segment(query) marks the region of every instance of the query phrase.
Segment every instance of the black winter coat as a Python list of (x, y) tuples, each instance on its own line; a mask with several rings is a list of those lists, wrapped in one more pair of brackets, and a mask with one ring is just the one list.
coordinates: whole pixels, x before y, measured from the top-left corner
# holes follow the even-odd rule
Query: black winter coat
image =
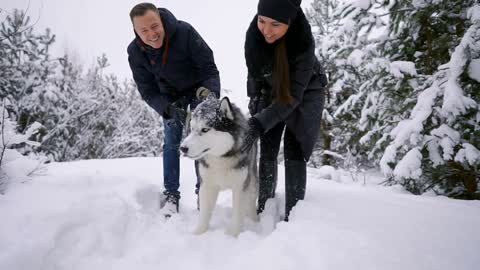
[(324, 88), (327, 83), (327, 78), (315, 55), (315, 45), (310, 26), (302, 10), (300, 10), (285, 35), (290, 73), (290, 94), (293, 100), (288, 104), (281, 104), (276, 102), (273, 96), (271, 78), (274, 44), (267, 44), (257, 26), (257, 15), (252, 21), (246, 34), (245, 51), (245, 56), (248, 70), (247, 93), (250, 98), (249, 110), (253, 117), (259, 120), (263, 128), (267, 131), (283, 120), (288, 128), (292, 131), (301, 146), (305, 160), (309, 160), (319, 133), (324, 101)]
[(171, 12), (163, 8), (159, 8), (160, 15), (165, 31), (164, 45), (159, 49), (155, 49), (143, 43), (138, 35), (129, 45), (127, 50), (129, 63), (138, 89), (143, 99), (162, 116), (168, 118), (165, 112), (166, 107), (171, 103), (183, 97), (194, 99), (196, 89), (201, 86), (208, 88), (219, 97), (220, 91), (220, 84), (219, 73), (214, 61), (213, 52), (193, 27), (186, 22), (177, 20)]

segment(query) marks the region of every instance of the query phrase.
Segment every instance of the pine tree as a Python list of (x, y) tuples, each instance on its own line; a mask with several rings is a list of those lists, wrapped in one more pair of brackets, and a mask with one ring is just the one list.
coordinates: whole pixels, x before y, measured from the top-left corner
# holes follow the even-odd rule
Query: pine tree
[(133, 82), (125, 82), (118, 94), (123, 109), (117, 116), (116, 128), (111, 141), (109, 141), (105, 148), (105, 155), (109, 157), (155, 156), (159, 155), (162, 151), (161, 147), (163, 136), (163, 126), (159, 115), (148, 106), (145, 103), (141, 98)]
[(368, 132), (365, 122), (364, 108), (377, 94), (376, 88), (371, 86), (375, 83), (371, 78), (376, 75), (377, 79), (380, 75), (378, 69), (384, 66), (386, 61), (379, 59), (377, 47), (378, 39), (370, 34), (375, 30), (384, 27), (384, 22), (375, 10), (375, 6), (368, 1), (352, 3), (348, 1), (333, 0), (331, 1), (314, 1), (310, 13), (310, 20), (317, 30), (316, 34), (319, 48), (319, 57), (329, 76), (330, 84), (327, 88), (328, 97), (322, 123), (324, 148), (330, 156), (339, 157), (347, 162), (368, 164), (368, 147), (357, 142)]
[[(332, 98), (326, 109), (326, 119), (332, 128), (333, 142), (330, 149), (348, 159), (351, 164), (368, 164), (379, 165), (386, 174), (390, 184), (400, 183), (409, 190), (417, 194), (433, 189), (438, 193), (465, 198), (478, 197), (479, 165), (479, 93), (479, 71), (478, 5), (475, 0), (465, 1), (420, 0), (374, 1), (365, 0), (350, 2), (313, 1), (310, 22), (318, 27), (319, 53), (330, 75)], [(326, 23), (328, 27), (318, 26)]]
[(16, 182), (25, 181), (29, 174), (31, 174), (39, 168), (46, 160), (41, 156), (31, 156), (27, 157), (23, 156), (17, 151), (14, 149), (19, 145), (29, 145), (33, 147), (39, 146), (40, 144), (29, 139), (30, 138), (37, 133), (41, 126), (37, 121), (32, 125), (23, 133), (19, 133), (17, 129), (17, 123), (12, 120), (6, 108), (11, 105), (5, 97), (0, 100), (0, 183), (0, 195), (5, 193), (11, 183)]
[[(91, 109), (82, 91), (81, 85), (82, 71), (81, 67), (73, 63), (68, 55), (58, 58), (59, 64), (54, 81), (55, 90), (51, 90), (58, 96), (54, 105), (56, 109), (49, 116), (49, 122), (55, 124), (50, 128), (49, 132), (42, 137), (42, 151), (50, 156), (52, 160), (63, 161), (72, 160), (72, 152), (75, 152), (76, 144), (79, 134), (79, 129), (76, 124), (77, 118), (90, 113)], [(58, 119), (55, 121), (51, 120)]]
[[(312, 30), (318, 50), (317, 56), (327, 75), (330, 79), (337, 71), (337, 68), (335, 64), (334, 59), (330, 54), (332, 50), (331, 47), (335, 45), (328, 42), (330, 34), (332, 34), (336, 25), (335, 24), (337, 17), (333, 16), (333, 12), (338, 5), (338, 0), (330, 0), (324, 1), (316, 0), (311, 3), (311, 8), (307, 10), (306, 15), (312, 26)], [(333, 163), (332, 156), (341, 156), (333, 152), (332, 145), (333, 138), (332, 129), (333, 119), (331, 115), (333, 104), (331, 103), (329, 85), (325, 86), (325, 106), (322, 115), (321, 130), (320, 128), (321, 135), (319, 140), (315, 146), (310, 160), (308, 166), (317, 167), (320, 165), (330, 165)]]
[(163, 136), (163, 130), (157, 113), (147, 107), (132, 83), (119, 84), (117, 77), (111, 74), (105, 75), (104, 71), (109, 66), (107, 57), (103, 55), (97, 59), (97, 64), (89, 70), (78, 86), (81, 92), (76, 103), (76, 111), (83, 113), (74, 116), (72, 124), (75, 128), (75, 136), (70, 140), (74, 143), (72, 148), (68, 151), (67, 160), (113, 158), (137, 156), (149, 156), (161, 153), (160, 147)]
[(106, 55), (99, 57), (96, 65), (83, 74), (82, 68), (71, 61), (68, 55), (55, 59), (51, 58), (49, 48), (54, 41), (54, 37), (48, 29), (41, 35), (35, 34), (29, 23), (29, 17), (17, 10), (1, 24), (0, 41), (0, 97), (8, 101), (8, 112), (16, 123), (17, 132), (24, 133), (35, 124), (39, 131), (31, 134), (29, 140), (38, 142), (39, 148), (23, 143), (14, 146), (24, 154), (41, 153), (56, 161), (66, 161), (82, 159), (124, 157), (139, 155), (154, 155), (160, 153), (159, 149), (163, 135), (158, 115), (148, 110), (135, 89), (129, 84), (119, 85), (117, 77), (111, 74), (106, 75), (104, 71), (109, 65)]
[(389, 135), (391, 140), (381, 160), (381, 168), (389, 177), (389, 184), (400, 183), (412, 192), (419, 194), (431, 189), (438, 193), (461, 198), (478, 198), (479, 170), (480, 159), (479, 122), (480, 84), (478, 78), (474, 80), (475, 75), (469, 74), (469, 69), (480, 55), (480, 16), (479, 5), (472, 1), (397, 1), (388, 7), (391, 14), (392, 26), (392, 33), (398, 37), (391, 47), (398, 48), (396, 54), (392, 54), (392, 58), (403, 59), (414, 62), (418, 71), (424, 78), (421, 84), (415, 86), (416, 90), (404, 97), (415, 102), (415, 107), (408, 112), (409, 117), (399, 122)]
[[(49, 49), (50, 45), (54, 42), (54, 37), (47, 28), (44, 34), (35, 34), (29, 23), (29, 17), (25, 16), (24, 12), (15, 9), (11, 16), (7, 16), (6, 21), (2, 22), (0, 34), (0, 68), (1, 72), (0, 87), (0, 97), (7, 99), (12, 105), (9, 112), (17, 123), (18, 132), (22, 133), (29, 129), (33, 123), (39, 122), (43, 125), (39, 133), (36, 134), (34, 140), (40, 142), (49, 129), (54, 123), (48, 123), (48, 116), (55, 107), (54, 103), (57, 100), (56, 91), (52, 89), (52, 79), (54, 75), (57, 63), (50, 60)], [(41, 151), (41, 148), (32, 148), (27, 145), (23, 145), (21, 151), (25, 153)]]

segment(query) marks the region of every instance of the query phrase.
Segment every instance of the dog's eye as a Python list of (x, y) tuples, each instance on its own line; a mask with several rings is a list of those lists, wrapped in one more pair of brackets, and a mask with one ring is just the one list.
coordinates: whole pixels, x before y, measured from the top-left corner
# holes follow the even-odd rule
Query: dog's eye
[(201, 131), (203, 133), (205, 133), (209, 131), (209, 129), (207, 128), (202, 128)]

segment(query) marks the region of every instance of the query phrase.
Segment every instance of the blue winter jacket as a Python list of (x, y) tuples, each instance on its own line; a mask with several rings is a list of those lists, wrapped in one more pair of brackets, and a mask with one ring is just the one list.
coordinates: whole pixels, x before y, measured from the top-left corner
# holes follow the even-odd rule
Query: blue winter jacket
[(168, 105), (182, 98), (190, 101), (194, 98), (196, 89), (201, 86), (205, 87), (215, 93), (218, 98), (220, 94), (220, 84), (219, 73), (214, 61), (213, 52), (194, 28), (186, 22), (179, 20), (167, 9), (159, 8), (160, 15), (165, 31), (165, 39), (160, 49), (155, 49), (143, 43), (138, 35), (129, 45), (127, 50), (130, 67), (139, 92), (148, 105), (164, 117), (169, 117), (165, 112)]

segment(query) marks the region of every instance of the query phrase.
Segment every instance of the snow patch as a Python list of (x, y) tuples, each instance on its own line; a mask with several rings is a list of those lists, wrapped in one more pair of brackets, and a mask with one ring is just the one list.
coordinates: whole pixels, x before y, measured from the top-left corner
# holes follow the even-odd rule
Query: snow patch
[(413, 6), (418, 9), (421, 8), (422, 8), (427, 6), (427, 2), (426, 4), (425, 0), (413, 0), (412, 3)]
[[(476, 269), (480, 261), (476, 253), (480, 235), (474, 232), (480, 226), (479, 203), (474, 201), (461, 201), (444, 198), (412, 196), (399, 185), (390, 187), (362, 185), (347, 182), (321, 181), (317, 169), (308, 168), (309, 180), (305, 200), (299, 202), (291, 213), (289, 223), (280, 221), (284, 207), (284, 185), (278, 185), (278, 191), (274, 199), (270, 200), (258, 224), (247, 224), (246, 229), (236, 238), (225, 236), (223, 230), (231, 215), (231, 197), (220, 195), (211, 223), (211, 230), (201, 236), (193, 236), (190, 232), (197, 222), (196, 198), (193, 191), (195, 183), (193, 160), (182, 159), (181, 213), (165, 222), (155, 205), (157, 189), (161, 186), (162, 164), (161, 158), (130, 158), (113, 160), (97, 160), (48, 164), (48, 175), (37, 177), (27, 185), (18, 185), (0, 198), (0, 211), (2, 218), (0, 225), (0, 269), (114, 269), (118, 270), (137, 269), (225, 269), (226, 264), (231, 270), (252, 269), (425, 269)], [(279, 184), (284, 181), (283, 168), (279, 165)], [(374, 176), (368, 173), (368, 180)]]
[(444, 96), (442, 108), (446, 117), (450, 122), (454, 120), (456, 116), (465, 113), (468, 108), (475, 107), (477, 106), (476, 102), (472, 99), (463, 95), (463, 90), (459, 84), (458, 79), (463, 72), (465, 66), (467, 61), (467, 52), (470, 48), (475, 46), (474, 41), (475, 32), (478, 31), (478, 25), (473, 24), (466, 32), (461, 41), (452, 54), (450, 61), (446, 65), (449, 69), (448, 80), (445, 85)]
[(437, 166), (445, 163), (441, 156), (440, 152), (440, 148), (437, 140), (432, 137), (427, 139), (428, 142), (427, 147), (429, 154), (430, 161), (433, 163), (433, 166)]
[(340, 174), (335, 168), (331, 166), (325, 165), (326, 166), (322, 166), (318, 171), (318, 177), (322, 179), (327, 179), (339, 182), (341, 181)]
[(468, 73), (469, 77), (479, 82), (480, 82), (480, 59), (473, 59), (470, 63), (468, 70)]
[(422, 156), (418, 148), (416, 147), (408, 152), (396, 166), (394, 172), (395, 177), (399, 178), (410, 179), (418, 179), (422, 175), (421, 164)]
[(480, 5), (477, 4), (475, 5), (469, 9), (467, 13), (467, 17), (474, 23), (476, 22), (480, 22)]
[(440, 143), (439, 143), (443, 150), (443, 159), (446, 160), (451, 160), (453, 157), (454, 152), (454, 148), (458, 143), (460, 139), (460, 133), (457, 131), (444, 124), (443, 123), (440, 127), (431, 131), (431, 135), (432, 135), (440, 139)]
[(361, 65), (364, 54), (361, 50), (357, 49), (355, 49), (349, 56), (347, 60), (348, 63), (355, 67), (359, 67)]
[(390, 71), (392, 75), (398, 78), (403, 78), (405, 73), (413, 76), (417, 75), (417, 72), (415, 68), (415, 64), (413, 62), (407, 61), (395, 61), (390, 64)]
[(463, 143), (462, 145), (462, 149), (459, 150), (455, 157), (455, 161), (462, 163), (467, 162), (472, 166), (475, 166), (480, 160), (480, 151), (474, 146), (468, 143)]
[(352, 5), (358, 8), (366, 10), (367, 9), (371, 6), (371, 0), (356, 0), (356, 1), (352, 3)]

